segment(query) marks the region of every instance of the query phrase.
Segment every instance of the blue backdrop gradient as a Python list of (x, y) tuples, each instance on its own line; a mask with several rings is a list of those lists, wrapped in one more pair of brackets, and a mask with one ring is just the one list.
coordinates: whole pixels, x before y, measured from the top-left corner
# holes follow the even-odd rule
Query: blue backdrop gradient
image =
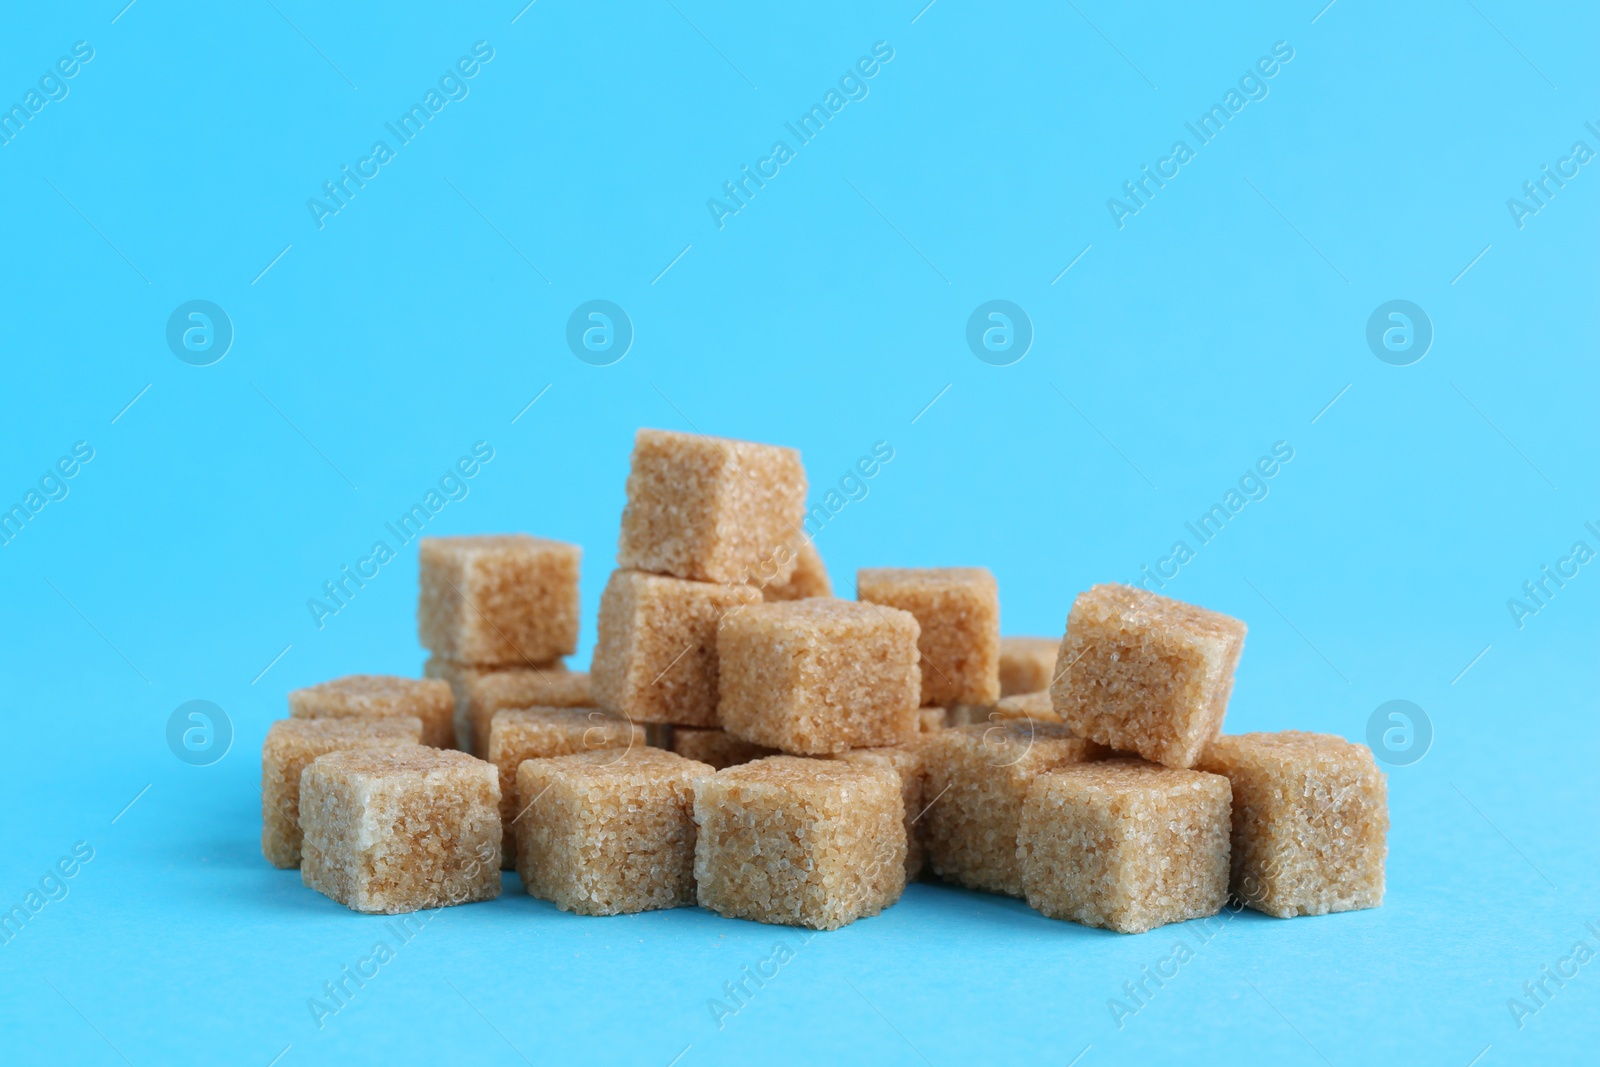
[[(7, 208), (1, 272), (0, 509), (17, 507), (0, 545), (0, 672), (11, 741), (1, 759), (0, 908), (22, 907), (0, 942), (0, 1025), (8, 1063), (456, 1063), (1145, 1063), (1552, 1063), (1592, 1056), (1600, 1015), (1600, 881), (1595, 790), (1600, 491), (1594, 406), (1600, 127), (1592, 6), (1479, 0), (1189, 5), (903, 3), (734, 5), (688, 0), (410, 5), (100, 0), (15, 7), (0, 17), (0, 199)], [(305, 888), (259, 856), (259, 747), (288, 690), (352, 671), (417, 674), (416, 551), (384, 528), (438, 490), (427, 533), (527, 531), (583, 545), (584, 665), (599, 591), (612, 565), (632, 432), (643, 425), (779, 442), (802, 450), (816, 503), (841, 490), (816, 542), (844, 596), (859, 565), (988, 565), (999, 578), (1006, 632), (1058, 635), (1078, 590), (1163, 569), (1164, 592), (1246, 619), (1250, 628), (1227, 728), (1324, 730), (1362, 741), (1380, 704), (1408, 699), (1432, 726), (1429, 750), (1387, 757), (1392, 825), (1383, 909), (1285, 922), (1253, 914), (1126, 937), (1042, 918), (1021, 902), (919, 883), (883, 915), (818, 936), (685, 910), (603, 919), (573, 917), (519, 893), (430, 916), (409, 941)], [(968, 317), (993, 299), (1020, 307), (1033, 334), (1022, 359), (998, 367), (968, 347)], [(232, 748), (204, 767), (175, 758), (166, 724), (191, 699), (225, 709)], [(1394, 366), (1368, 345), (1368, 318), (1393, 299), (1420, 307), (1433, 333), (1422, 359)], [(621, 307), (634, 334), (620, 361), (579, 359), (567, 342), (569, 316), (593, 299)], [(195, 299), (222, 309), (232, 344), (197, 354), (168, 345), (169, 317)], [(399, 947), (328, 1016), (308, 1006), (387, 938)], [(307, 607), (347, 565), (372, 575), (331, 614)], [(894, 457), (865, 483), (840, 480), (881, 441)], [(471, 480), (440, 482), (475, 447), (493, 454)], [(1186, 528), (1219, 503), (1229, 518), (1205, 541)], [(1183, 938), (1193, 955), (1158, 986), (1153, 973)], [(774, 975), (730, 998), (747, 965)], [(370, 574), (379, 539), (396, 553)]]

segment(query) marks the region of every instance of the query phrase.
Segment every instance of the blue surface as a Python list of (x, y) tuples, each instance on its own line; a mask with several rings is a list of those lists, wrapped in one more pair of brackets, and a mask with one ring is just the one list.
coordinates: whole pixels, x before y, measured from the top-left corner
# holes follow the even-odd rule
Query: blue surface
[[(1592, 7), (1461, 0), (1398, 10), (1364, 0), (1284, 5), (909, 4), (467, 3), (402, 14), (386, 4), (106, 2), (12, 7), (0, 25), (0, 102), (38, 105), (0, 147), (5, 389), (0, 391), (0, 501), (38, 507), (0, 549), (0, 666), (10, 738), (0, 779), (0, 904), (39, 907), (0, 947), (4, 1059), (17, 1063), (668, 1062), (1200, 1062), (1501, 1064), (1581, 1061), (1600, 1035), (1600, 966), (1570, 959), (1600, 948), (1595, 790), (1596, 606), (1600, 513), (1595, 447), (1596, 226), (1600, 144)], [(1301, 727), (1363, 740), (1380, 704), (1412, 700), (1432, 725), (1425, 757), (1390, 769), (1389, 895), (1382, 910), (1281, 922), (1245, 912), (1209, 936), (1195, 923), (1127, 938), (1041, 918), (1019, 902), (920, 884), (884, 915), (817, 937), (685, 911), (577, 919), (520, 894), (439, 914), (319, 1027), (308, 1003), (389, 935), (259, 857), (258, 748), (288, 689), (352, 671), (416, 673), (414, 542), (319, 627), (306, 604), (481, 441), (494, 457), (429, 519), (429, 533), (527, 530), (584, 545), (585, 663), (598, 593), (611, 565), (631, 433), (643, 424), (797, 445), (819, 499), (879, 440), (895, 457), (822, 528), (817, 543), (842, 587), (862, 564), (987, 564), (999, 575), (1007, 632), (1058, 634), (1074, 593), (1191, 550), (1164, 591), (1245, 618), (1251, 631), (1227, 723), (1232, 731)], [(198, 698), (226, 709), (233, 747), (207, 767), (181, 763), (165, 740), (173, 709)], [(1021, 361), (968, 347), (968, 316), (992, 299), (1022, 307), (1033, 337)], [(567, 346), (568, 316), (592, 299), (621, 306), (634, 333), (624, 358)], [(1419, 305), (1433, 330), (1425, 357), (1368, 345), (1368, 318), (1392, 299)], [(1109, 1003), (1184, 940), (1203, 947), (1119, 1026)], [(780, 972), (719, 1023), (709, 1003), (782, 943)], [(194, 299), (221, 307), (234, 334), (220, 362), (199, 320), (168, 318)], [(1243, 479), (1239, 509), (1206, 544), (1185, 529)], [(835, 86), (839, 110), (807, 144), (787, 129)], [(747, 201), (707, 207), (747, 164), (770, 175)], [(1233, 87), (1239, 108), (1206, 144), (1189, 128)], [(387, 129), (433, 88), (438, 109), (408, 143)], [(346, 200), (307, 207), (347, 165), (370, 175)], [(1577, 572), (1534, 602), (1522, 590), (1546, 565)], [(1294, 455), (1263, 483), (1244, 478), (1281, 441)], [(1170, 175), (1135, 202), (1122, 191), (1147, 166)]]

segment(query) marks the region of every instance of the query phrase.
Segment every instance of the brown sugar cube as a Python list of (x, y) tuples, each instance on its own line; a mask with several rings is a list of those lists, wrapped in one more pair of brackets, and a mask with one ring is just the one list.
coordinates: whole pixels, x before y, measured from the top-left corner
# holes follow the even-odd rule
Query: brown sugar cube
[(761, 593), (754, 587), (685, 580), (632, 570), (614, 570), (600, 599), (597, 643), (591, 666), (591, 685), (597, 705), (628, 716), (635, 721), (706, 727), (718, 725), (718, 627), (728, 613), (763, 602)]
[(522, 709), (505, 709), (494, 713), (488, 733), (487, 761), (498, 768), (501, 819), (505, 830), (501, 849), (506, 870), (516, 867), (515, 826), (531, 798), (519, 796), (516, 786), (518, 766), (525, 760), (574, 754), (597, 750), (615, 750), (607, 754), (618, 759), (625, 750), (647, 747), (643, 729), (597, 708), (578, 709), (537, 707)]
[(945, 728), (950, 725), (948, 708), (924, 707), (919, 709), (920, 727), (921, 732), (925, 733)]
[(1054, 709), (1052, 699), (1048, 690), (1013, 695), (1001, 698), (992, 710), (990, 718), (995, 720), (1014, 719), (1030, 719), (1034, 721), (1056, 723), (1061, 721), (1060, 717)]
[(903, 892), (905, 846), (901, 780), (889, 768), (777, 755), (694, 780), (694, 810), (698, 831), (695, 865), (699, 904), (726, 917), (833, 930), (893, 904)]
[(490, 720), (496, 711), (508, 708), (547, 707), (588, 707), (593, 705), (588, 672), (569, 672), (560, 660), (540, 665), (512, 667), (482, 667), (430, 656), (424, 667), (424, 675), (450, 683), (455, 698), (454, 727), (455, 747), (486, 759)]
[(518, 870), (527, 894), (554, 902), (561, 910), (587, 915), (611, 915), (691, 905), (697, 900), (694, 873), (696, 830), (693, 814), (693, 778), (714, 773), (712, 767), (653, 747), (612, 752), (598, 751), (522, 761), (517, 774), (517, 792), (533, 799), (516, 827)]
[(929, 868), (943, 879), (973, 889), (1019, 897), (1024, 893), (1017, 855), (1018, 829), (1029, 786), (1040, 773), (1105, 756), (1105, 748), (1074, 736), (1061, 724), (1006, 721), (952, 728), (929, 735), (922, 745), (925, 770), (924, 791), (929, 804), (919, 821)]
[(907, 745), (849, 750), (832, 758), (857, 765), (886, 767), (896, 773), (901, 785), (906, 841), (905, 874), (908, 884), (920, 875), (924, 865), (924, 848), (915, 828), (924, 808), (924, 756), (918, 744)]
[(1059, 657), (1064, 666), (1050, 689), (1055, 709), (1079, 735), (1172, 767), (1193, 767), (1205, 745), (1220, 733), (1246, 631), (1243, 621), (1129, 586), (1102, 583), (1079, 595), (1072, 606)]
[(579, 546), (520, 534), (425, 538), (419, 544), (419, 642), (435, 655), (462, 663), (485, 665), (541, 664), (575, 652), (579, 627), (579, 568), (582, 553)]
[(782, 601), (832, 596), (832, 586), (824, 564), (812, 540), (807, 536), (799, 540), (793, 573), (786, 581), (765, 583), (761, 588), (766, 601)]
[(518, 668), (485, 675), (469, 684), (466, 725), (472, 739), (474, 754), (481, 748), (486, 759), (489, 733), (494, 715), (502, 710), (536, 707), (551, 708), (588, 708), (594, 706), (590, 674), (586, 672)]
[(680, 755), (710, 765), (715, 771), (778, 754), (776, 750), (748, 742), (732, 736), (720, 729), (704, 729), (680, 727), (673, 730), (672, 750)]
[(1000, 696), (999, 667), (999, 606), (997, 585), (992, 574), (984, 568), (868, 568), (857, 571), (858, 600), (909, 611), (919, 622), (918, 648), (921, 655), (921, 704), (928, 707), (955, 704), (993, 704)]
[(731, 584), (787, 581), (795, 566), (795, 553), (786, 547), (802, 528), (807, 484), (799, 453), (791, 448), (642, 428), (637, 433), (626, 485), (627, 501), (622, 517), (617, 566), (690, 579)]
[(820, 755), (911, 741), (919, 732), (917, 648), (918, 623), (909, 613), (880, 606), (833, 599), (817, 598), (757, 605), (727, 616), (717, 638), (720, 667), (718, 715), (725, 730), (745, 740), (792, 753)]
[(300, 822), (304, 834), (301, 871), (304, 884), (357, 911), (393, 914), (497, 898), (501, 890), (499, 786), (494, 767), (463, 752), (422, 747), (334, 752), (317, 758), (301, 773)]
[(994, 721), (998, 705), (980, 705), (956, 704), (947, 708), (946, 725), (953, 727), (980, 724), (988, 724)]
[(1225, 777), (1196, 771), (1170, 768), (1135, 759), (1113, 759), (1064, 768), (1039, 776), (1030, 787), (1022, 815), (1017, 848), (1027, 902), (1042, 914), (1126, 933), (1142, 933), (1163, 924), (1214, 915), (1225, 904), (1228, 893), (1230, 784)]
[(418, 744), (423, 724), (413, 716), (375, 720), (351, 719), (285, 719), (271, 723), (262, 750), (262, 850), (265, 857), (278, 868), (294, 868), (300, 865), (302, 835), (299, 824), (300, 775), (307, 764), (319, 756), (339, 750), (398, 748)]
[(422, 744), (438, 748), (449, 748), (454, 738), (453, 714), (454, 702), (448, 683), (432, 679), (420, 680), (386, 675), (350, 675), (309, 687), (289, 691), (288, 702), (292, 717), (306, 719), (347, 718), (368, 720), (413, 717), (422, 722)]
[(999, 669), (1001, 696), (1047, 691), (1053, 678), (1060, 641), (1049, 637), (1009, 636), (1000, 638), (1000, 654)]
[(1275, 916), (1316, 915), (1381, 906), (1384, 890), (1388, 819), (1386, 783), (1368, 748), (1332, 735), (1287, 731), (1221, 737), (1209, 745), (1197, 767), (1227, 777), (1232, 785), (1232, 894), (1256, 910)]

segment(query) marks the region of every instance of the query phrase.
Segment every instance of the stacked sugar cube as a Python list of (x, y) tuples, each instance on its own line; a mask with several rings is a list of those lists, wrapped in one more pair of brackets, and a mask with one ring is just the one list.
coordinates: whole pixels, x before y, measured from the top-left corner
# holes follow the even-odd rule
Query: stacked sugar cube
[(582, 551), (577, 546), (523, 535), (423, 538), (419, 553), (419, 641), (431, 653), (424, 675), (448, 682), (454, 697), (454, 738), (457, 746), (482, 758), (487, 754), (492, 716), (501, 709), (533, 706), (570, 707), (588, 704), (588, 677), (582, 673), (567, 673), (563, 658), (576, 650), (579, 627), (578, 577)]
[(804, 529), (806, 477), (797, 452), (773, 446), (642, 429), (635, 439), (616, 564), (601, 597), (598, 641), (589, 675), (565, 670), (577, 640), (577, 547), (520, 535), (425, 540), (421, 554), (420, 639), (432, 654), (422, 681), (357, 675), (291, 694), (292, 719), (274, 726), (263, 754), (263, 851), (279, 866), (301, 865), (304, 882), (359, 910), (400, 911), (495, 897), (502, 863), (517, 870), (526, 891), (578, 914), (614, 914), (697, 903), (723, 915), (830, 929), (883, 910), (923, 871), (950, 884), (1024, 898), (1043, 914), (1131, 933), (1217, 912), (1231, 896), (1269, 915), (1317, 914), (1381, 904), (1387, 813), (1383, 779), (1366, 748), (1314, 733), (1220, 734), (1245, 631), (1241, 621), (1140, 590), (1102, 584), (1076, 598), (1063, 639), (1001, 637), (997, 583), (984, 568), (875, 568), (857, 572), (856, 600), (834, 599), (826, 571)]
[[(918, 732), (914, 619), (886, 619), (863, 605), (831, 599), (827, 574), (804, 529), (806, 478), (798, 453), (786, 448), (644, 429), (636, 437), (619, 540), (618, 565), (602, 595), (592, 676), (596, 702), (627, 719), (665, 726), (677, 757), (694, 770), (690, 799), (693, 828), (680, 855), (692, 857), (694, 900), (725, 915), (830, 928), (876, 912), (898, 898), (906, 878), (905, 791), (921, 781), (890, 763), (809, 758), (911, 740)], [(530, 836), (527, 883), (550, 885)], [(546, 780), (525, 764), (523, 794)], [(533, 805), (529, 835), (543, 827), (542, 801)], [(661, 776), (681, 773), (662, 763)]]

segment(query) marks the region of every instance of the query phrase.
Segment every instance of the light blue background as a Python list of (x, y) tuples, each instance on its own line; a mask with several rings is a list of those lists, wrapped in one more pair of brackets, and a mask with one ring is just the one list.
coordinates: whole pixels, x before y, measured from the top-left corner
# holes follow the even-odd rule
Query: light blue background
[[(1594, 411), (1597, 163), (1589, 164), (1519, 230), (1505, 202), (1580, 139), (1600, 150), (1592, 9), (1488, 0), (1211, 5), (787, 4), (481, 2), (396, 12), (390, 4), (102, 2), (11, 7), (0, 30), (0, 102), (11, 104), (80, 39), (95, 56), (0, 153), (5, 390), (0, 390), (0, 497), (8, 507), (80, 439), (95, 456), (0, 554), (0, 666), (10, 740), (0, 775), (0, 905), (11, 907), (80, 840), (95, 856), (0, 954), (0, 1026), (8, 1062), (573, 1062), (1130, 1062), (1543, 1063), (1591, 1055), (1600, 1027), (1600, 963), (1587, 966), (1519, 1029), (1506, 1002), (1600, 923), (1595, 794), (1598, 572), (1592, 563), (1518, 629), (1506, 602), (1600, 521)], [(531, 531), (584, 546), (584, 665), (599, 591), (611, 566), (631, 434), (640, 424), (780, 442), (803, 450), (816, 498), (880, 439), (896, 456), (817, 538), (842, 592), (863, 564), (984, 564), (999, 576), (1007, 632), (1058, 635), (1075, 592), (1151, 564), (1276, 441), (1295, 457), (1165, 589), (1250, 623), (1229, 729), (1311, 728), (1361, 740), (1379, 703), (1408, 698), (1426, 710), (1437, 735), (1425, 759), (1390, 771), (1389, 894), (1381, 910), (1286, 922), (1240, 915), (1119, 1031), (1106, 1003), (1196, 925), (1125, 937), (1044, 919), (1016, 901), (919, 884), (884, 915), (817, 938), (686, 910), (610, 919), (574, 918), (520, 894), (440, 914), (319, 1031), (306, 1001), (369, 952), (384, 923), (337, 907), (259, 857), (258, 748), (288, 689), (353, 671), (417, 673), (414, 544), (318, 630), (305, 605), (478, 440), (496, 455), (429, 532)], [(320, 231), (305, 204), (479, 40), (495, 50), (469, 87)], [(720, 231), (705, 204), (880, 40), (895, 58)], [(1279, 40), (1295, 58), (1120, 231), (1105, 206)], [(624, 306), (637, 332), (631, 352), (609, 368), (580, 363), (562, 340), (569, 312), (596, 297)], [(191, 698), (216, 701), (237, 730), (227, 757), (199, 769), (177, 761), (163, 739), (168, 714)], [(1037, 336), (1015, 366), (980, 363), (963, 342), (968, 314), (990, 298), (1025, 307)], [(237, 336), (222, 362), (194, 368), (166, 348), (167, 316), (190, 298), (225, 307)], [(1363, 339), (1372, 309), (1400, 297), (1427, 309), (1436, 339), (1415, 366), (1380, 363)], [(720, 1031), (706, 1003), (781, 940), (797, 955)]]

